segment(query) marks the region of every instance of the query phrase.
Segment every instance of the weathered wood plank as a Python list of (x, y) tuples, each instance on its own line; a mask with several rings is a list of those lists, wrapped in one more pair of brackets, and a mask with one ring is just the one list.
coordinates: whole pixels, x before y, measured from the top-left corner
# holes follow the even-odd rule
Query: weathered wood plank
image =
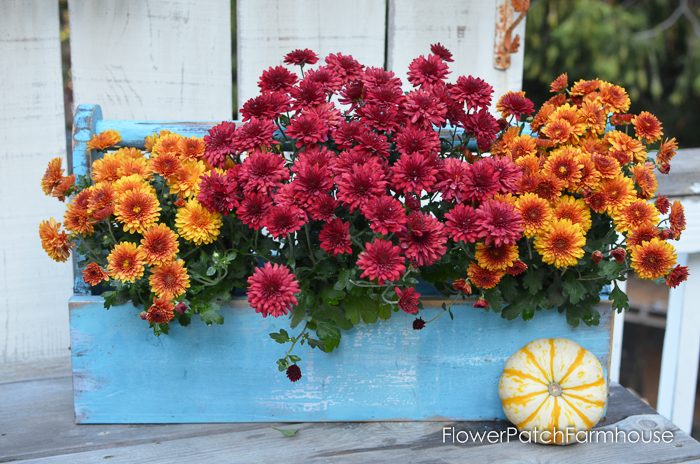
[(230, 0), (98, 0), (92, 1), (70, 0), (69, 4), (70, 12), (72, 72), (75, 102), (100, 104), (108, 109), (111, 117), (133, 119), (229, 119), (232, 115)]
[(351, 54), (363, 64), (380, 67), (384, 65), (386, 9), (385, 0), (355, 0), (351, 2), (340, 0), (299, 0), (292, 2), (281, 0), (237, 0), (238, 66), (237, 84), (239, 109), (245, 101), (258, 93), (257, 83), (260, 73), (268, 67), (282, 64), (283, 55), (296, 48), (311, 48), (322, 58), (329, 53), (341, 52), (345, 54)]
[(64, 355), (69, 345), (67, 314), (63, 302), (70, 294), (71, 269), (69, 263), (60, 265), (50, 260), (41, 248), (37, 230), (41, 220), (54, 216), (61, 220), (63, 205), (54, 199), (45, 197), (41, 191), (39, 182), (49, 159), (58, 156), (65, 158), (65, 126), (60, 53), (58, 3), (52, 0), (3, 0), (0, 18), (0, 55), (4, 63), (0, 70), (0, 226), (2, 233), (0, 245), (0, 363)]
[(388, 68), (394, 71), (404, 80), (409, 64), (417, 55), (430, 53), (430, 43), (441, 42), (454, 54), (454, 62), (450, 63), (452, 80), (460, 75), (473, 75), (483, 78), (494, 87), (494, 98), (508, 90), (520, 90), (522, 83), (523, 64), (524, 20), (514, 31), (521, 36), (521, 45), (519, 51), (511, 56), (511, 66), (505, 71), (494, 68), (494, 47), (497, 12), (497, 2), (493, 0), (444, 0), (437, 4), (420, 0), (389, 0), (388, 54), (387, 58)]

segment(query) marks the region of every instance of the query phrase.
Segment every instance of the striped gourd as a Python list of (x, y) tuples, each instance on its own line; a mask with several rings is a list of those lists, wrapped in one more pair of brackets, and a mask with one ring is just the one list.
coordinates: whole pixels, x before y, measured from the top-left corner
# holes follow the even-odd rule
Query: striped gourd
[(590, 429), (599, 421), (603, 414), (607, 398), (607, 385), (602, 366), (596, 356), (571, 340), (561, 338), (533, 340), (508, 359), (499, 383), (499, 394), (506, 417), (521, 431), (539, 431), (529, 434), (532, 440), (542, 443), (565, 444), (574, 440), (576, 432)]

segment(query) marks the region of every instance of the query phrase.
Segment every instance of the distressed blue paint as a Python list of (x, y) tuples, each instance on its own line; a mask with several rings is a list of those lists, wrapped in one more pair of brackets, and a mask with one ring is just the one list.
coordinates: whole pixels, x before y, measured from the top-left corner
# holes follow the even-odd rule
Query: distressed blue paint
[[(172, 326), (170, 335), (154, 337), (133, 306), (127, 305), (105, 310), (99, 297), (74, 297), (71, 306), (71, 329), (76, 418), (79, 423), (120, 423), (294, 421), (429, 420), (433, 419), (472, 420), (504, 418), (497, 394), (497, 382), (506, 358), (526, 343), (538, 337), (565, 337), (575, 340), (608, 364), (610, 316), (606, 311), (598, 327), (569, 328), (564, 317), (554, 311), (538, 312), (534, 321), (507, 321), (494, 314), (465, 305), (454, 307), (455, 321), (443, 316), (420, 332), (411, 329), (412, 316), (397, 312), (389, 321), (360, 326), (344, 334), (340, 348), (331, 355), (301, 346), (303, 379), (293, 385), (276, 369), (275, 362), (287, 348), (270, 340), (268, 333), (288, 326), (288, 319), (262, 318), (248, 307), (225, 308), (226, 324), (208, 327), (195, 319), (190, 327)], [(438, 309), (427, 309), (423, 317), (429, 317)]]

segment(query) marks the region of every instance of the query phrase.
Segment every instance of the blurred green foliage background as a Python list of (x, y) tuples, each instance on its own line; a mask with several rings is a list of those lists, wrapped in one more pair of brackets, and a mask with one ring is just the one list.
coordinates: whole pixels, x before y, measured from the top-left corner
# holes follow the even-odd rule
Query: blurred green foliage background
[(650, 110), (663, 121), (666, 135), (676, 137), (682, 147), (700, 147), (700, 97), (700, 2), (685, 0), (534, 0), (526, 18), (524, 90), (538, 104), (547, 99), (549, 82), (562, 72), (568, 72), (570, 82), (598, 77), (626, 87), (633, 102), (632, 111)]

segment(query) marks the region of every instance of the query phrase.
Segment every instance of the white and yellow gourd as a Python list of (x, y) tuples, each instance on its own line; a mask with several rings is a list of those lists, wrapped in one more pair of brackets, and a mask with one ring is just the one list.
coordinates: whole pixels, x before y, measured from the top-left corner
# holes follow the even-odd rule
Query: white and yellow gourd
[(507, 361), (499, 383), (499, 394), (506, 417), (521, 431), (538, 431), (529, 435), (533, 440), (542, 443), (566, 444), (573, 441), (576, 432), (591, 429), (603, 416), (607, 399), (607, 383), (602, 366), (597, 357), (573, 341), (561, 338), (534, 340), (512, 355)]

